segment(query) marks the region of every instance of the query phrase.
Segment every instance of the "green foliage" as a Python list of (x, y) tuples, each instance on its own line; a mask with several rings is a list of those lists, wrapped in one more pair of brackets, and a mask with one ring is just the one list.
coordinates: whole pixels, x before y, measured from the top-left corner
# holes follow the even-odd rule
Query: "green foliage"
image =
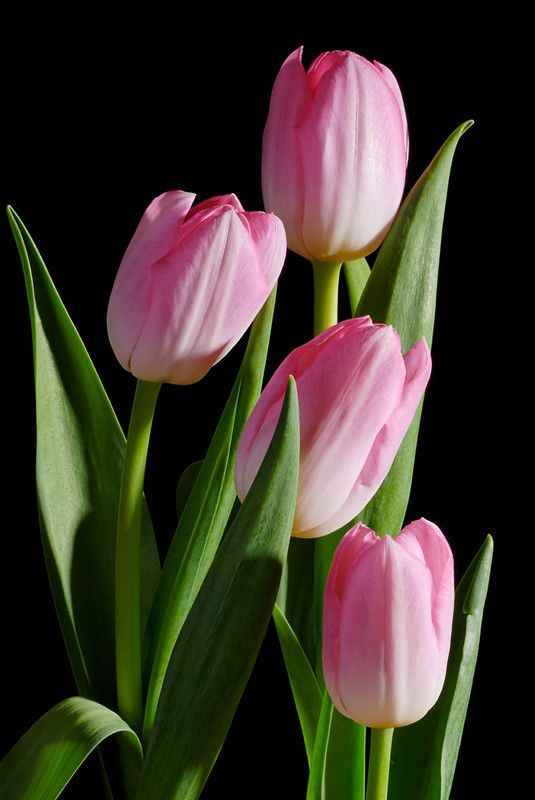
[(298, 402), (294, 380), (290, 378), (286, 399), (273, 440), (253, 485), (225, 537), (183, 626), (173, 650), (165, 678), (144, 765), (138, 800), (195, 800), (199, 795), (221, 747), (258, 652), (273, 608), (287, 551), (296, 502), (299, 452)]
[[(109, 401), (87, 352), (57, 292), (35, 244), (18, 216), (9, 208), (8, 215), (23, 266), (32, 327), (36, 396), (37, 450), (37, 486), (43, 546), (53, 596), (78, 688), (81, 694), (111, 705), (115, 703), (115, 612), (115, 555), (118, 500), (125, 448), (125, 439)], [(146, 617), (159, 574), (158, 555), (148, 512), (145, 507), (143, 515), (142, 546), (142, 615)]]
[(101, 742), (112, 734), (119, 733), (123, 738), (123, 746), (129, 750), (130, 759), (140, 772), (142, 753), (140, 743), (136, 735), (118, 715), (105, 706), (82, 697), (73, 697), (59, 703), (39, 719), (20, 739), (0, 763), (0, 796), (6, 800), (55, 800), (86, 758)]

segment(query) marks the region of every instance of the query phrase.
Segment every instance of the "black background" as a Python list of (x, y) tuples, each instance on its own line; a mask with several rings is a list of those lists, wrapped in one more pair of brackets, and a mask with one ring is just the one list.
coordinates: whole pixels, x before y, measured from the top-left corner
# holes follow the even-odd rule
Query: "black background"
[[(262, 9), (262, 21), (224, 9), (165, 12), (154, 8), (113, 23), (105, 12), (82, 7), (75, 17), (50, 11), (42, 19), (18, 17), (5, 27), (4, 130), (2, 204), (11, 203), (30, 229), (104, 382), (123, 425), (127, 422), (135, 381), (117, 365), (106, 338), (105, 320), (107, 300), (120, 258), (144, 208), (155, 195), (176, 187), (199, 193), (199, 198), (234, 191), (247, 209), (262, 208), (259, 172), (262, 132), (273, 80), (287, 53), (303, 43), (307, 62), (324, 49), (351, 49), (391, 66), (401, 83), (409, 118), (411, 150), (407, 187), (415, 181), (453, 127), (472, 117), (477, 123), (462, 139), (454, 162), (445, 222), (432, 377), (426, 400), (408, 520), (424, 515), (439, 524), (453, 545), (459, 578), (488, 531), (496, 535), (497, 554), (475, 683), (452, 797), (461, 800), (477, 785), (479, 797), (492, 796), (501, 757), (495, 723), (501, 682), (499, 602), (504, 583), (499, 455), (505, 439), (497, 390), (497, 334), (489, 322), (489, 310), (500, 306), (493, 227), (495, 202), (488, 165), (496, 156), (494, 96), (497, 82), (492, 42), (477, 21), (417, 20), (344, 15), (334, 6), (333, 17), (290, 22), (277, 8)], [(6, 369), (5, 456), (10, 467), (3, 483), (9, 519), (2, 547), (1, 603), (4, 653), (2, 665), (6, 701), (1, 746), (3, 753), (47, 708), (75, 691), (47, 584), (35, 511), (33, 395), (30, 334), (21, 272), (6, 222), (1, 224), (4, 299), (4, 362)], [(306, 769), (300, 735), (275, 636), (270, 630), (226, 743), (203, 797), (305, 797)], [(197, 386), (163, 387), (148, 466), (147, 491), (163, 554), (174, 528), (174, 488), (183, 467), (203, 454), (241, 357), (240, 345)], [(310, 268), (291, 253), (281, 279), (268, 375), (289, 350), (312, 336)], [(98, 775), (91, 758), (65, 792), (65, 798), (100, 797)]]

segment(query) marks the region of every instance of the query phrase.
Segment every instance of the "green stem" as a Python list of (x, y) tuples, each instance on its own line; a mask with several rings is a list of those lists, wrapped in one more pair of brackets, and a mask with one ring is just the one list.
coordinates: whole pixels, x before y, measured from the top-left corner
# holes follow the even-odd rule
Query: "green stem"
[(366, 796), (366, 800), (387, 800), (390, 763), (392, 741), (394, 728), (388, 728), (386, 729), (371, 729), (371, 746), (369, 764), (369, 770)]
[(161, 384), (138, 381), (131, 413), (123, 470), (119, 502), (116, 553), (116, 662), (118, 705), (119, 713), (136, 732), (140, 733), (143, 716), (141, 665), (140, 596), (140, 552), (143, 488), (147, 453), (154, 411)]
[(314, 276), (314, 334), (315, 336), (338, 322), (338, 292), (341, 263), (331, 263), (312, 261)]
[[(317, 335), (338, 322), (338, 309), (339, 281), (342, 264), (316, 261), (311, 261), (314, 278), (314, 335)], [(322, 656), (321, 651), (321, 634), (323, 599), (323, 592), (324, 576), (318, 577), (323, 561), (321, 554), (326, 544), (319, 539), (311, 541), (309, 550), (314, 578), (314, 595), (312, 607), (313, 625), (315, 648), (313, 663), (318, 680), (323, 686)]]

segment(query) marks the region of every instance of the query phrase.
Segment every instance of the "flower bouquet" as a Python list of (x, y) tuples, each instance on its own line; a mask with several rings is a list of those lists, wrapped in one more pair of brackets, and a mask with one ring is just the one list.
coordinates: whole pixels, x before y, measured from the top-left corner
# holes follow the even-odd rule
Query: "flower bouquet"
[[(138, 379), (126, 438), (95, 369), (26, 227), (13, 208), (7, 211), (23, 267), (32, 325), (37, 417), (37, 489), (44, 554), (55, 605), (78, 691), (40, 717), (0, 762), (0, 799), (47, 800), (58, 797), (85, 759), (98, 749), (104, 797), (131, 800), (193, 800), (199, 797), (221, 749), (269, 623), (273, 617), (309, 763), (308, 800), (446, 800), (450, 792), (471, 689), (492, 556), (492, 539), (487, 537), (455, 589), (452, 551), (435, 523), (422, 518), (405, 524), (423, 397), (431, 372), (431, 350), (441, 234), (450, 169), (456, 146), (470, 123), (457, 127), (402, 203), (408, 156), (408, 130), (401, 90), (391, 70), (351, 52), (323, 52), (305, 70), (300, 49), (287, 58), (275, 80), (263, 141), (262, 186), (266, 211), (246, 211), (234, 193), (201, 200), (185, 190), (166, 191), (148, 204), (119, 267), (108, 305), (108, 337), (120, 365)], [(201, 380), (250, 329), (243, 359), (204, 459), (184, 467), (177, 489), (177, 529), (162, 565), (143, 488), (153, 418), (162, 384), (187, 386)], [(263, 385), (278, 280), (288, 248), (312, 263), (315, 334), (288, 355)], [(351, 317), (338, 320), (341, 276), (348, 294)], [(371, 269), (366, 258), (379, 248)]]

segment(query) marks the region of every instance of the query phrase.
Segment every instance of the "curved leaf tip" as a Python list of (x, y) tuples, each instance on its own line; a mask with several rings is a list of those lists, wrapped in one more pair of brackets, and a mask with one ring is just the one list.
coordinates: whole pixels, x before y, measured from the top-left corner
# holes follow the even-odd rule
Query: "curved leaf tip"
[(466, 594), (463, 606), (463, 613), (467, 616), (477, 616), (482, 612), (486, 597), (488, 586), (488, 582), (482, 582), (478, 577), (479, 573), (487, 574), (489, 573), (494, 551), (494, 542), (492, 536), (488, 534), (476, 557), (475, 562), (477, 566), (476, 570)]

